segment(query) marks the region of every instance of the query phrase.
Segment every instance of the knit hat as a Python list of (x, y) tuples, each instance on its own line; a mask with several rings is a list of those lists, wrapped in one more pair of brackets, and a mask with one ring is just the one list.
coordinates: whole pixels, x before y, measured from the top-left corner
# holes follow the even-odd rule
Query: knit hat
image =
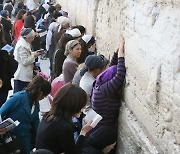
[(65, 51), (64, 55), (68, 56), (71, 50), (78, 44), (80, 44), (78, 40), (73, 40), (69, 41), (66, 45)]
[(29, 28), (23, 28), (20, 33), (21, 36), (24, 37), (34, 37), (35, 35), (35, 33), (33, 29)]
[(1, 16), (5, 18), (8, 16), (9, 16), (9, 12), (6, 10), (2, 10), (0, 13)]
[(67, 32), (66, 33), (71, 35), (72, 37), (76, 38), (81, 36), (81, 33), (79, 29), (75, 28), (71, 30), (70, 30)]
[(112, 144), (116, 142), (117, 136), (116, 134), (111, 127), (107, 126), (102, 126), (100, 127), (93, 132), (93, 133), (89, 135), (87, 142), (89, 144), (98, 150), (102, 150), (103, 149), (107, 146)]
[(91, 35), (85, 35), (81, 38), (86, 42), (87, 45), (88, 43), (91, 39), (93, 36)]
[(104, 56), (100, 55), (99, 56), (95, 55), (89, 55), (85, 60), (85, 65), (80, 71), (80, 75), (82, 76), (89, 70), (91, 71), (99, 68), (100, 69), (104, 68), (107, 64), (107, 61), (106, 64), (104, 60), (107, 60)]

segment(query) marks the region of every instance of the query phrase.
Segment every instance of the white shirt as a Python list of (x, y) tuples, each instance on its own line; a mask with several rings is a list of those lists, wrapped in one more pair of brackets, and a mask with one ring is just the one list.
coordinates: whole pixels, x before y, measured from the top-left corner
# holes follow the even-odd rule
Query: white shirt
[(95, 78), (88, 72), (86, 72), (83, 77), (82, 77), (80, 81), (80, 85), (79, 86), (86, 92), (88, 97), (88, 101), (86, 107), (86, 109), (90, 107), (90, 98), (93, 85), (93, 83), (95, 80)]
[(52, 39), (53, 31), (59, 24), (56, 22), (52, 22), (49, 26), (46, 38), (46, 50), (48, 51), (50, 47), (50, 46), (52, 43)]

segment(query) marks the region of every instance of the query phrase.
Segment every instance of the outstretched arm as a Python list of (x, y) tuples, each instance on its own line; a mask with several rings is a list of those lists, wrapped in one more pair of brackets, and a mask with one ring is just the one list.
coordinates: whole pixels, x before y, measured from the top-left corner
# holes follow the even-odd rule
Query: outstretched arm
[(115, 53), (114, 51), (114, 54), (112, 58), (109, 66), (117, 65), (118, 63), (118, 57), (124, 57), (124, 42), (125, 44), (124, 39), (122, 36), (120, 38), (119, 47), (116, 51)]
[(124, 39), (121, 35), (120, 40), (120, 41), (118, 53), (118, 59), (117, 72), (115, 76), (109, 81), (105, 83), (101, 86), (101, 88), (104, 92), (104, 95), (108, 96), (109, 95), (110, 95), (116, 91), (117, 91), (118, 88), (123, 84), (125, 77), (126, 72), (124, 60), (124, 47), (125, 41), (124, 43)]
[(117, 65), (118, 61), (118, 52), (119, 48), (115, 53), (114, 51), (114, 54), (111, 60), (109, 67), (115, 65)]

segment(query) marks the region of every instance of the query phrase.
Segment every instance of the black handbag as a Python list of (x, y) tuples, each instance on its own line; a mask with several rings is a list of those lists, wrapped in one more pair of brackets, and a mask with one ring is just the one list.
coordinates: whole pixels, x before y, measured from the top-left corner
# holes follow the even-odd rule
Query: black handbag
[(6, 132), (6, 134), (1, 136), (0, 143), (0, 154), (23, 154), (26, 152), (24, 152), (22, 147), (21, 142), (17, 137), (13, 135), (9, 132)]

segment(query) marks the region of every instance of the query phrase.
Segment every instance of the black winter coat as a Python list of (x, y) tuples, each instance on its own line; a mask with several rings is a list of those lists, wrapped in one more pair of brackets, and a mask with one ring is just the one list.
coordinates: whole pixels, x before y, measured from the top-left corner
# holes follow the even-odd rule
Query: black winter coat
[(82, 151), (82, 154), (102, 154), (104, 153), (96, 149), (92, 146), (88, 144), (86, 144)]
[(11, 33), (10, 33), (12, 29), (12, 26), (11, 21), (6, 19), (7, 18), (2, 17), (1, 22), (2, 26), (3, 24), (4, 36), (7, 44), (11, 45), (12, 41), (11, 37)]
[(18, 64), (16, 60), (14, 60), (14, 58), (10, 55), (6, 52), (8, 51), (0, 50), (0, 78), (3, 82), (3, 85), (1, 89), (0, 88), (0, 93), (3, 92), (7, 92), (7, 91), (12, 89), (11, 82), (11, 78), (13, 78), (13, 76), (16, 70), (17, 70)]

